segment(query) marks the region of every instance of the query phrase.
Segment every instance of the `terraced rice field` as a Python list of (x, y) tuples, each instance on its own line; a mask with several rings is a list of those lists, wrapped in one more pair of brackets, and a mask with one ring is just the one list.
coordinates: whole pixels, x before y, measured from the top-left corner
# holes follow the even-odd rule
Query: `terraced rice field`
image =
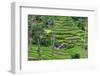
[[(45, 36), (45, 32), (41, 31), (44, 32), (38, 36), (40, 40), (39, 44), (37, 43), (33, 43), (35, 42), (33, 38), (33, 40), (31, 44), (29, 42), (28, 49), (28, 60), (32, 61), (35, 60), (47, 60), (64, 59), (74, 59), (87, 58), (88, 56), (88, 49), (87, 51), (88, 44), (87, 46), (88, 40), (88, 22), (84, 21), (88, 18), (82, 17), (75, 17), (78, 19), (78, 18), (83, 19), (83, 23), (82, 25), (80, 21), (80, 25), (81, 27), (78, 27), (74, 20), (74, 17), (58, 16), (60, 17), (56, 17), (59, 19), (53, 19), (53, 24), (48, 28), (45, 29), (49, 30), (47, 34)], [(43, 21), (39, 22), (42, 24), (43, 24)], [(82, 30), (82, 26), (83, 28), (84, 26), (84, 30)], [(42, 41), (44, 38), (44, 44)], [(35, 34), (34, 35), (31, 37), (35, 37)], [(79, 21), (79, 20), (76, 20), (76, 22)], [(50, 18), (53, 16), (49, 16)], [(37, 32), (32, 32), (35, 33), (36, 33)], [(44, 15), (43, 17), (45, 17)]]

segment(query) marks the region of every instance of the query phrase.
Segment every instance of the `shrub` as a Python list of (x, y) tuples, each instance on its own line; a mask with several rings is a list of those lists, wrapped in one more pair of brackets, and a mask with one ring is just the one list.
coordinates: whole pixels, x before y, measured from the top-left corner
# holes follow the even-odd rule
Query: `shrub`
[(79, 59), (80, 58), (80, 54), (76, 53), (77, 54), (71, 55), (72, 59)]

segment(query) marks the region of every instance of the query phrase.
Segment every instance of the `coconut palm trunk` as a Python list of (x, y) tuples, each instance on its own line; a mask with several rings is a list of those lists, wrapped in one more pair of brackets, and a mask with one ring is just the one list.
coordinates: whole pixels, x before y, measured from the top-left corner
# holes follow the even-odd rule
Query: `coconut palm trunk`
[(53, 33), (52, 38), (52, 56), (54, 56), (55, 44), (55, 35)]
[(37, 42), (38, 48), (37, 53), (38, 51), (38, 59), (41, 60), (41, 56), (40, 47), (40, 38), (38, 36)]
[(55, 44), (55, 27), (53, 23), (53, 27), (52, 31), (53, 29), (52, 36), (52, 56), (54, 56)]

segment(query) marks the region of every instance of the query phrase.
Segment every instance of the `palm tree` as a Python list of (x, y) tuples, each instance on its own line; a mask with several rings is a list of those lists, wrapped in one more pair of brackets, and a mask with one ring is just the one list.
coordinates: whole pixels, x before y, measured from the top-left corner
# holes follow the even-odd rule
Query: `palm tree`
[[(35, 42), (36, 43), (38, 47), (37, 48), (38, 57), (39, 61), (41, 58), (41, 54), (40, 45), (40, 41), (41, 37), (40, 37), (42, 34), (43, 30), (42, 26), (43, 24), (40, 19), (40, 16), (34, 16), (30, 15), (29, 18), (29, 20), (28, 25), (29, 23), (28, 31), (32, 34), (32, 38), (30, 42), (30, 39), (29, 41), (31, 44), (29, 45), (32, 45), (32, 43), (34, 40)], [(30, 28), (29, 29), (29, 27), (30, 27)]]

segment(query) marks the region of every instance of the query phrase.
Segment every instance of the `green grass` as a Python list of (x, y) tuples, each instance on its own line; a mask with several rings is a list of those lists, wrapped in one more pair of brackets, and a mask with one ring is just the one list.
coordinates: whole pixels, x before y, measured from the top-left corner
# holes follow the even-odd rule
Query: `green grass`
[[(80, 46), (75, 46), (73, 48), (68, 48), (68, 49), (67, 48), (59, 49), (59, 50), (56, 49), (54, 50), (54, 55), (52, 55), (52, 48), (48, 47), (41, 46), (41, 60), (55, 60), (55, 59), (74, 59), (72, 58), (73, 55), (78, 54), (80, 55), (80, 58), (87, 58), (86, 53), (87, 53), (84, 48), (80, 47)], [(28, 51), (28, 57), (30, 61), (32, 59), (32, 60), (38, 60), (37, 46), (36, 45), (32, 45), (32, 47), (31, 50)], [(30, 58), (31, 58), (31, 59)], [(33, 59), (32, 58), (33, 58)]]

